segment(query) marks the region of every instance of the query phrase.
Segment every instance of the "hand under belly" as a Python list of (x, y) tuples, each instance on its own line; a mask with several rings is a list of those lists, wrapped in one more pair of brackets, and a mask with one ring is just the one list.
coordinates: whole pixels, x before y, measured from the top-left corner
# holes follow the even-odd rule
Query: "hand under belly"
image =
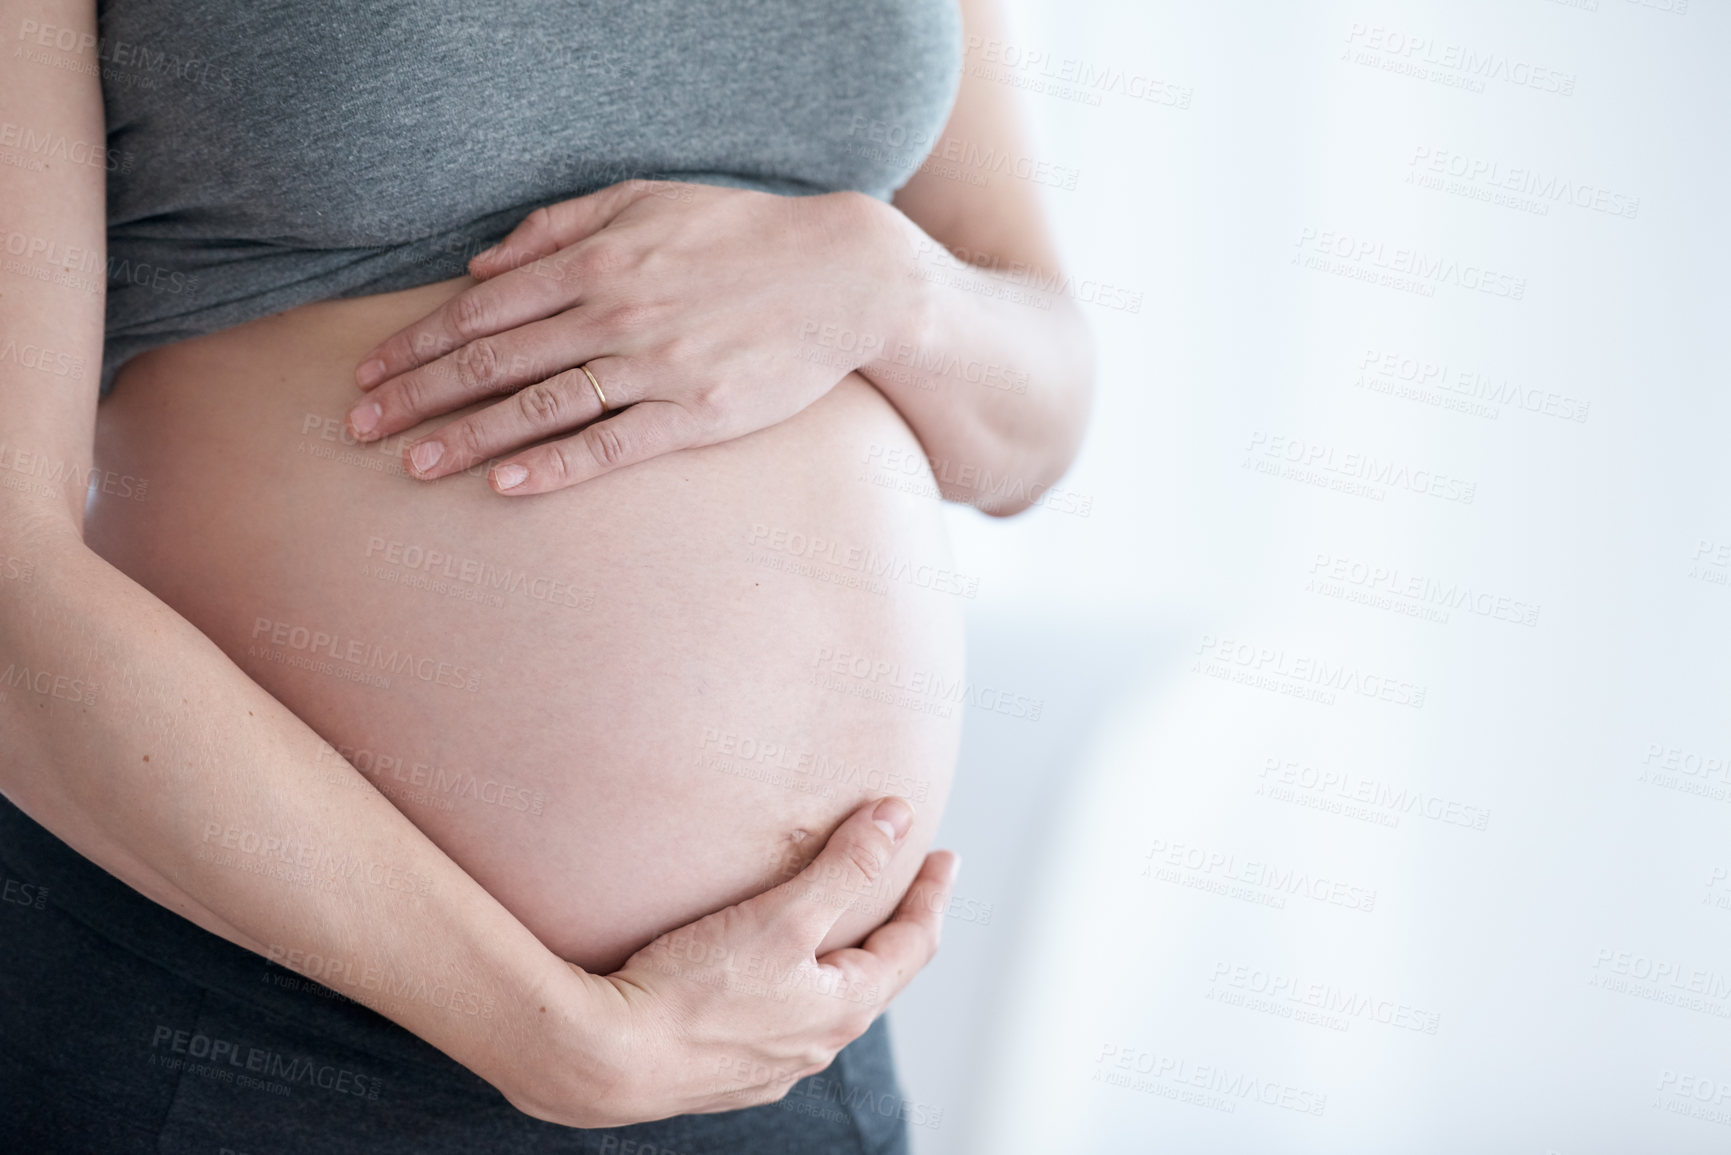
[(349, 762), (558, 954), (591, 970), (609, 971), (656, 935), (772, 886), (812, 856), (831, 830), (864, 799), (894, 792), (915, 802), (916, 823), (881, 887), (848, 907), (825, 946), (854, 944), (891, 910), (929, 845), (948, 791), (958, 739), (962, 661), (958, 590), (936, 504), (881, 463), (920, 459), (918, 443), (887, 401), (856, 375), (790, 422), (726, 444), (670, 455), (555, 494), (513, 500), (491, 493), (478, 471), (428, 484), (411, 480), (400, 467), (400, 440), (358, 446), (340, 432), (358, 354), (457, 291), (461, 280), (373, 298), (320, 303), (146, 354), (128, 363), (98, 415), (97, 466), (145, 481), (144, 500), (99, 497), (86, 526), (91, 547), (180, 612), (337, 749), (330, 773), (350, 776)]

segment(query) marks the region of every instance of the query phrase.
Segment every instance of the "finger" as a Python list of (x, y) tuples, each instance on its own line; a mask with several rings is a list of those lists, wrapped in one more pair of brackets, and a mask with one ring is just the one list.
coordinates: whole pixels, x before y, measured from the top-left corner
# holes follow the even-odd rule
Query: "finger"
[(851, 976), (853, 989), (875, 988), (881, 1005), (890, 1003), (935, 954), (940, 943), (942, 927), (960, 865), (960, 856), (951, 851), (937, 851), (927, 856), (921, 870), (889, 921), (873, 932), (860, 947), (833, 951), (818, 960), (821, 965), (836, 966)]
[(584, 311), (572, 310), (547, 319), (534, 321), (499, 335), (479, 338), (444, 356), (395, 377), (354, 403), (346, 421), (355, 438), (370, 442), (415, 426), (423, 421), (483, 399), (514, 391), (549, 377), (600, 353), (600, 336)]
[(797, 876), (741, 905), (755, 905), (804, 951), (814, 951), (842, 915), (863, 896), (869, 896), (911, 827), (915, 812), (906, 800), (891, 795), (862, 805), (837, 828), (818, 855)]
[(576, 485), (622, 467), (701, 443), (702, 432), (696, 419), (680, 406), (668, 401), (644, 401), (625, 409), (609, 419), (592, 424), (573, 437), (533, 448), (498, 464), (491, 472), (490, 480), (496, 491), (514, 496), (546, 493)]
[(452, 353), (470, 342), (554, 315), (577, 302), (577, 280), (570, 260), (562, 257), (465, 289), (421, 319), (396, 332), (362, 356), (356, 371), (356, 383), (366, 391), (400, 374)]
[(405, 465), (415, 477), (430, 481), (468, 468), (482, 461), (575, 428), (604, 414), (599, 397), (581, 368), (572, 368), (521, 389), (508, 399), (464, 417), (405, 447)]
[(498, 244), (478, 254), (469, 262), (471, 276), (484, 280), (565, 248), (597, 232), (628, 205), (646, 195), (646, 181), (625, 181), (584, 196), (537, 208)]

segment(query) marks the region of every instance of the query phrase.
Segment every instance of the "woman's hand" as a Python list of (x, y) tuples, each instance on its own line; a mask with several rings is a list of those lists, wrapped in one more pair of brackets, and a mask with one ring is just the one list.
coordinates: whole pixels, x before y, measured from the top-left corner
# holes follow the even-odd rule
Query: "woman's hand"
[(573, 1051), (565, 1060), (548, 1064), (548, 1085), (510, 1097), (516, 1107), (536, 1117), (574, 1127), (618, 1126), (681, 1114), (732, 1110), (779, 1100), (797, 1080), (825, 1069), (840, 1049), (863, 1033), (935, 952), (958, 861), (950, 851), (931, 853), (890, 920), (877, 928), (862, 945), (815, 956), (816, 949), (845, 909), (882, 900), (875, 887), (913, 821), (913, 810), (899, 798), (866, 803), (839, 827), (809, 866), (781, 886), (664, 935), (634, 955), (620, 971), (603, 978), (575, 972), (590, 988), (582, 1023), (572, 1023)]
[[(372, 441), (491, 396), (515, 395), (450, 423), (405, 447), (406, 465), (420, 479), (435, 479), (505, 454), (489, 474), (499, 493), (543, 494), (673, 450), (730, 440), (783, 421), (809, 405), (918, 321), (920, 280), (908, 276), (920, 234), (894, 209), (858, 193), (787, 197), (709, 186), (632, 181), (534, 211), (499, 245), (475, 257), (469, 269), (480, 282), (363, 356), (356, 381), (371, 392), (350, 410), (353, 434)], [(866, 335), (850, 361), (811, 340), (831, 325)]]

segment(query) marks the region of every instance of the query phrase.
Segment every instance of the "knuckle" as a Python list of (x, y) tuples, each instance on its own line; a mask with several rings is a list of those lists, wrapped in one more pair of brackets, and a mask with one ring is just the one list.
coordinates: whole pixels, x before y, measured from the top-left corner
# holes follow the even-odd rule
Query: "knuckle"
[(456, 352), (453, 357), (456, 374), (460, 384), (467, 389), (488, 388), (497, 380), (502, 364), (501, 354), (493, 342), (485, 340), (475, 340)]
[(548, 382), (539, 382), (517, 393), (517, 404), (522, 415), (533, 427), (544, 427), (558, 425), (565, 416), (566, 400), (563, 392)]
[(677, 429), (677, 419), (675, 415), (682, 412), (673, 406), (657, 406), (651, 408), (645, 419), (639, 422), (635, 432), (636, 440), (635, 448), (639, 456), (645, 456), (664, 451), (674, 443)]
[(706, 381), (700, 384), (685, 405), (694, 418), (707, 427), (718, 423), (730, 407), (727, 390), (719, 383)]
[(537, 277), (547, 296), (556, 303), (564, 305), (572, 302), (566, 287), (567, 282), (574, 274), (570, 257), (558, 251), (541, 255), (525, 267)]
[(453, 327), (459, 336), (466, 340), (488, 330), (492, 311), (485, 299), (477, 293), (462, 293), (451, 302), (451, 317)]
[(826, 1048), (837, 1053), (861, 1034), (863, 1030), (855, 1030), (851, 1014), (837, 1023), (828, 1031), (825, 1040)]
[(537, 463), (537, 469), (547, 475), (557, 485), (567, 483), (572, 475), (572, 469), (563, 447), (555, 447), (552, 451), (545, 454), (543, 460)]
[(449, 351), (446, 343), (436, 334), (421, 327), (410, 336), (401, 337), (387, 346), (388, 358), (399, 358), (417, 363), (436, 358)]
[(609, 246), (597, 242), (580, 247), (573, 255), (571, 264), (574, 272), (580, 277), (586, 279), (604, 279), (617, 268), (616, 260)]
[[(667, 364), (687, 368), (707, 368), (712, 370), (718, 360), (713, 343), (699, 337), (684, 329), (676, 329), (665, 334), (658, 342), (658, 358)], [(707, 373), (701, 377), (701, 387), (715, 387), (716, 381)]]
[(627, 336), (641, 332), (648, 327), (653, 317), (654, 309), (650, 306), (640, 303), (633, 302), (617, 304), (606, 311), (601, 322), (602, 327), (608, 334), (616, 337)]
[(538, 207), (528, 214), (523, 223), (534, 231), (545, 232), (551, 232), (555, 222), (554, 214), (549, 206), (542, 205)]
[(418, 415), (427, 411), (427, 407), (431, 399), (424, 376), (417, 372), (406, 375), (397, 380), (397, 399), (401, 408), (412, 414)]
[(464, 460), (484, 458), (486, 454), (486, 446), (481, 431), (473, 421), (462, 421), (453, 426), (444, 437), (447, 442), (452, 443)]
[(632, 447), (631, 440), (619, 427), (619, 422), (615, 420), (593, 426), (585, 432), (584, 439), (590, 451), (599, 463), (611, 467), (621, 465), (629, 459)]
[(877, 847), (861, 841), (853, 841), (843, 848), (843, 859), (852, 865), (868, 880), (875, 880), (883, 868), (884, 864), (883, 856)]

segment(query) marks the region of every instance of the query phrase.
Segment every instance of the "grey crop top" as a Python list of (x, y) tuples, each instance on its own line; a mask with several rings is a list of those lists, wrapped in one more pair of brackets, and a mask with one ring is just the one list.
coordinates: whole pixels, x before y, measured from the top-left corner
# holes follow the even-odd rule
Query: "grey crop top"
[(532, 209), (633, 177), (661, 177), (799, 195), (852, 189), (885, 199), (911, 175), (947, 119), (961, 69), (961, 30), (954, 0), (372, 0), (341, 4), (269, 0), (109, 0), (99, 5), (100, 63), (108, 133), (108, 293), (102, 387), (106, 393), (120, 364), (143, 350), (322, 299), (387, 292), (458, 276), (472, 255), (500, 239)]

